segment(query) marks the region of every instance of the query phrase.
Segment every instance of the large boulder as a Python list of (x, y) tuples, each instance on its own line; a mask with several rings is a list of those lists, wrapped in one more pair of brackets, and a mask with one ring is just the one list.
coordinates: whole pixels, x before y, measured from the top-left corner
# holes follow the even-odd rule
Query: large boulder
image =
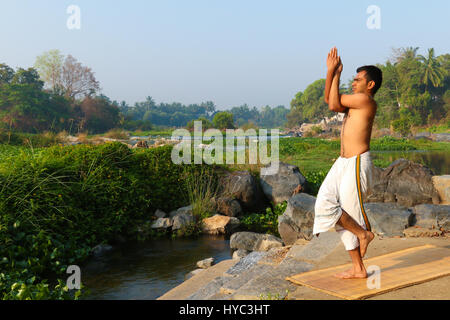
[(242, 208), (238, 200), (227, 197), (219, 197), (218, 199), (214, 199), (213, 202), (217, 213), (232, 217), (236, 217), (241, 215), (243, 213)]
[(172, 231), (179, 230), (195, 221), (195, 217), (194, 217), (192, 209), (192, 205), (182, 207), (172, 211), (169, 214), (170, 218), (166, 218), (166, 219), (170, 219), (172, 223), (171, 228), (172, 226)]
[(305, 193), (299, 193), (289, 198), (287, 207), (285, 211), (278, 219), (278, 232), (286, 245), (291, 245), (298, 239), (304, 239), (309, 240), (312, 238), (312, 234), (314, 221), (314, 210), (316, 198), (315, 197)]
[(363, 197), (364, 202), (392, 202), (403, 206), (410, 207), (418, 204), (427, 203), (440, 204), (439, 195), (432, 182), (433, 172), (428, 168), (420, 164), (402, 158), (395, 161), (385, 169), (381, 169), (373, 166), (373, 181), (372, 186)]
[(412, 211), (405, 207), (394, 203), (365, 203), (364, 208), (372, 228), (372, 231), (380, 235), (388, 237), (397, 236), (402, 236), (404, 230), (413, 224), (413, 215)]
[(413, 207), (414, 218), (413, 216), (413, 224), (418, 227), (434, 229), (441, 229), (441, 228), (445, 231), (450, 231), (450, 205), (441, 205), (425, 204), (421, 204)]
[(219, 183), (223, 189), (220, 196), (238, 199), (242, 207), (246, 211), (252, 212), (259, 211), (264, 211), (267, 204), (267, 200), (264, 195), (259, 184), (250, 172), (246, 171), (237, 171), (233, 172), (229, 172), (222, 176)]
[(230, 249), (241, 249), (251, 251), (267, 251), (272, 248), (279, 247), (283, 247), (283, 241), (279, 238), (269, 234), (262, 234), (251, 232), (237, 232), (232, 234), (230, 238)]
[(303, 189), (306, 183), (306, 179), (300, 172), (297, 166), (279, 162), (279, 169), (277, 173), (272, 175), (261, 175), (260, 182), (264, 193), (268, 199), (276, 204), (280, 203), (287, 200), (292, 196), (294, 192), (300, 185)]
[(443, 175), (441, 176), (433, 176), (432, 179), (433, 184), (439, 195), (441, 201), (440, 204), (450, 204), (450, 175)]
[(214, 235), (221, 234), (229, 234), (236, 230), (239, 227), (240, 223), (238, 218), (221, 215), (217, 214), (213, 216), (202, 220), (202, 232), (206, 234), (210, 234)]
[(195, 220), (193, 215), (188, 213), (183, 213), (183, 212), (176, 215), (172, 218), (173, 223), (172, 226), (172, 231), (180, 229), (194, 222)]

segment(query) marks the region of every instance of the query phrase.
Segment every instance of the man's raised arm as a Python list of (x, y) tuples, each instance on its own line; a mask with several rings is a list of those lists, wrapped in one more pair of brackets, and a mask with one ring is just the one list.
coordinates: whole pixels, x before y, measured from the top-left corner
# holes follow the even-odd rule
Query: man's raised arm
[(333, 47), (328, 54), (327, 59), (327, 71), (324, 96), (324, 100), (328, 105), (329, 101), (329, 96), (332, 83), (335, 72), (335, 70), (337, 66), (336, 62), (333, 58), (337, 51), (336, 47)]
[(326, 79), (325, 88), (324, 99), (325, 103), (329, 104), (329, 95), (333, 79), (334, 75), (334, 72), (328, 69)]
[(327, 60), (327, 65), (328, 69), (327, 74), (327, 78), (325, 88), (325, 102), (329, 104), (329, 109), (336, 112), (345, 112), (347, 108), (341, 105), (340, 101), (339, 86), (340, 77), (343, 67), (342, 63), (339, 56), (337, 54), (337, 49), (334, 47), (328, 55)]

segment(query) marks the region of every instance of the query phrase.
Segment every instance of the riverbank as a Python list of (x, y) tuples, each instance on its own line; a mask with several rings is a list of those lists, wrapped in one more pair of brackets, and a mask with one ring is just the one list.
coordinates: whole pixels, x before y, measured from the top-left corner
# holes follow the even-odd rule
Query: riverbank
[[(342, 243), (335, 232), (328, 232), (309, 242), (301, 241), (293, 245), (274, 249), (249, 258), (226, 260), (194, 276), (158, 298), (158, 300), (188, 300), (192, 299), (231, 300), (265, 299), (308, 300), (338, 300), (339, 298), (307, 287), (295, 285), (284, 279), (300, 272), (316, 270), (344, 264), (351, 262)], [(450, 275), (438, 279), (380, 294), (367, 299), (374, 300), (417, 300), (421, 299), (446, 300), (450, 299)], [(450, 237), (446, 236), (435, 238), (381, 238), (377, 236), (370, 245), (366, 255), (365, 260), (373, 257), (413, 247), (430, 244), (440, 247), (448, 247), (450, 243)], [(284, 252), (281, 258), (275, 252)], [(249, 262), (253, 258), (253, 263)]]
[[(213, 175), (217, 168), (213, 166), (190, 165), (180, 166), (171, 162), (171, 146), (132, 149), (120, 142), (105, 142), (98, 145), (84, 144), (65, 146), (55, 145), (41, 149), (1, 145), (0, 176), (3, 188), (0, 194), (1, 222), (0, 239), (5, 245), (0, 253), (0, 263), (7, 272), (0, 274), (0, 291), (3, 299), (51, 299), (74, 298), (66, 294), (63, 281), (53, 288), (46, 283), (48, 273), (65, 279), (67, 266), (81, 263), (91, 255), (99, 245), (113, 245), (131, 239), (147, 239), (159, 233), (155, 224), (159, 219), (156, 213), (159, 209), (167, 212), (162, 219), (174, 223), (167, 226), (173, 231), (185, 215), (179, 215), (176, 210), (190, 203), (186, 174), (197, 174), (209, 169)], [(278, 204), (292, 196), (293, 192), (301, 185), (303, 194), (315, 195), (327, 171), (316, 172), (317, 162), (299, 169), (286, 164), (281, 165), (280, 175), (276, 181), (259, 175), (259, 167), (254, 171), (235, 171), (228, 172), (228, 183), (220, 183), (230, 187), (231, 194), (215, 201), (223, 222), (230, 222), (231, 229), (237, 219), (234, 215), (243, 215), (242, 224), (259, 226), (264, 229), (256, 232), (269, 232), (277, 229), (278, 207), (270, 204), (270, 198)], [(293, 152), (306, 159), (310, 156), (320, 160), (322, 165), (332, 165), (327, 157), (339, 152), (339, 142), (309, 138), (281, 139), (280, 158)], [(421, 142), (425, 148), (448, 150), (448, 143), (396, 140), (383, 138), (375, 141), (382, 150), (413, 148)], [(414, 181), (425, 172), (428, 179), (411, 185), (421, 185), (421, 196), (426, 188), (432, 190), (431, 175), (421, 168), (402, 162), (401, 167), (412, 167), (411, 172), (405, 170), (401, 171)], [(388, 191), (400, 195), (399, 199), (416, 201), (414, 193), (402, 194), (402, 187)], [(199, 219), (215, 213), (211, 211), (198, 211), (199, 206), (193, 206), (193, 211), (200, 213)], [(399, 178), (390, 176), (385, 179), (392, 188)], [(207, 230), (221, 232), (226, 229), (224, 225), (217, 225)], [(187, 226), (187, 232), (198, 232), (197, 226)], [(202, 196), (202, 205), (206, 205), (210, 198)], [(380, 196), (385, 196), (384, 183), (380, 188)], [(426, 201), (433, 199), (438, 197), (430, 193)], [(183, 231), (170, 234), (183, 237)], [(199, 184), (192, 184), (195, 190)], [(399, 176), (400, 171), (392, 170)], [(237, 170), (246, 170), (244, 166)]]

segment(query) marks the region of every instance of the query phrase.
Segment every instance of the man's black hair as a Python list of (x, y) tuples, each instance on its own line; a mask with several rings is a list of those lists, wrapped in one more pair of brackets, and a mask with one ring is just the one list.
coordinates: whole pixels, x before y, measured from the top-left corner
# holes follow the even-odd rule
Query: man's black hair
[(376, 82), (372, 92), (374, 96), (378, 90), (381, 86), (382, 82), (382, 72), (378, 67), (371, 65), (367, 66), (362, 66), (357, 69), (357, 73), (361, 72), (362, 71), (366, 71), (365, 77), (366, 77), (367, 82), (372, 81)]

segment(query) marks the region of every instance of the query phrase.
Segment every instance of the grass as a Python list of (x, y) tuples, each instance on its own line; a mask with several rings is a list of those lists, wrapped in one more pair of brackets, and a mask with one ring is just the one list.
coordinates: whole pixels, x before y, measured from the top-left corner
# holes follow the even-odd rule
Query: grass
[(217, 180), (213, 173), (206, 167), (202, 166), (199, 172), (194, 172), (185, 170), (183, 173), (183, 179), (186, 185), (189, 201), (192, 206), (192, 210), (195, 217), (199, 220), (210, 217), (215, 209), (211, 199), (216, 197), (218, 193), (218, 187)]

